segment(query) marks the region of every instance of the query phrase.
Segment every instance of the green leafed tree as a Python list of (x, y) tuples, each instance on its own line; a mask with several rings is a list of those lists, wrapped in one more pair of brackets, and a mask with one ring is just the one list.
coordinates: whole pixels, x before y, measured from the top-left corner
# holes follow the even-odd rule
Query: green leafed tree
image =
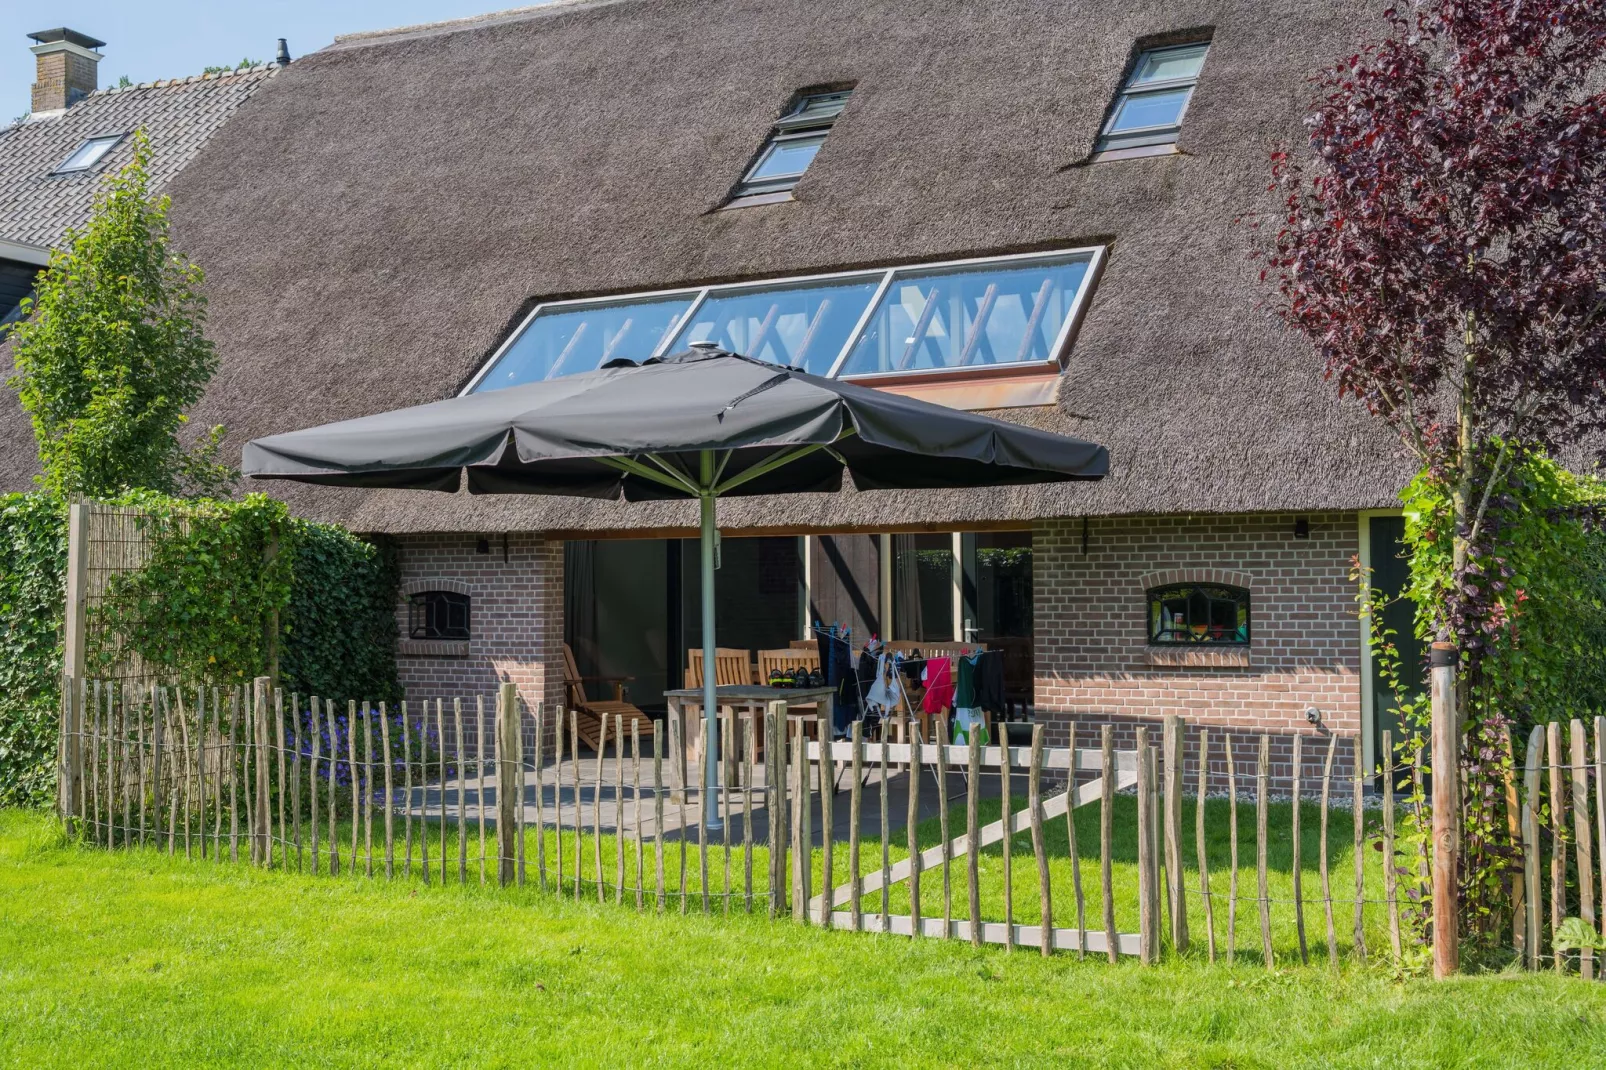
[(10, 380), (32, 422), (38, 445), (44, 487), (62, 496), (111, 497), (136, 488), (175, 494), (220, 495), (230, 490), (235, 474), (216, 460), (223, 429), (214, 426), (187, 449), (181, 439), (187, 412), (200, 398), (217, 365), (215, 351), (204, 335), (205, 305), (201, 269), (170, 248), (166, 198), (149, 195), (149, 142), (142, 131), (135, 133), (133, 161), (107, 181), (83, 230), (71, 230), (42, 273), (24, 319), (12, 326), (11, 346), (16, 372)]

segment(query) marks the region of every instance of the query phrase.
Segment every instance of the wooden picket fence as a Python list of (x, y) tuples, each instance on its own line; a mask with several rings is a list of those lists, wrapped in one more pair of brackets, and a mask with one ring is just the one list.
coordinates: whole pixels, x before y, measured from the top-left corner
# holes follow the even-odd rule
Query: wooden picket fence
[[(777, 702), (758, 715), (719, 718), (719, 831), (700, 819), (704, 796), (673, 717), (665, 737), (610, 718), (601, 725), (605, 746), (583, 759), (576, 711), (522, 707), (511, 684), (493, 697), (384, 706), (284, 695), (262, 678), (239, 689), (147, 687), (64, 679), (59, 764), (64, 817), (89, 841), (108, 848), (153, 847), (175, 854), (346, 875), (521, 886), (661, 911), (756, 912), (830, 928), (1153, 962), (1202, 944), (1208, 959), (1239, 960), (1240, 912), (1258, 922), (1258, 960), (1274, 967), (1273, 910), (1292, 923), (1301, 962), (1312, 958), (1307, 911), (1319, 912), (1329, 962), (1368, 959), (1366, 917), (1384, 924), (1396, 960), (1402, 949), (1400, 872), (1430, 865), (1397, 849), (1395, 783), (1423, 778), (1421, 761), (1384, 770), (1379, 826), (1368, 829), (1362, 796), (1370, 778), (1347, 739), (1295, 735), (1290, 775), (1276, 785), (1291, 809), (1284, 829), (1273, 829), (1271, 736), (1220, 732), (1167, 717), (1158, 733), (1139, 725), (1133, 750), (1116, 750), (1111, 728), (1050, 748), (1036, 724), (1027, 747), (863, 739), (857, 723), (850, 739), (833, 743), (823, 718), (809, 723)], [(1563, 752), (1561, 725), (1535, 730), (1508, 800), (1525, 849), (1521, 898), (1513, 940), (1528, 966), (1546, 961), (1592, 976), (1591, 956), (1556, 952), (1552, 938), (1574, 901), (1590, 927), (1606, 914), (1606, 864), (1594, 844), (1606, 843), (1606, 724), (1596, 718), (1592, 769), (1584, 725), (1572, 721)], [(1204, 805), (1195, 805), (1191, 852), (1183, 834), (1184, 796), (1202, 800), (1224, 774), (1231, 834), (1225, 874), (1212, 874)], [(1348, 881), (1328, 865), (1335, 788), (1347, 801), (1353, 859)], [(1076, 810), (1098, 806), (1098, 864), (1084, 888)], [(1301, 808), (1318, 808), (1317, 895), (1307, 895)], [(1254, 887), (1241, 880), (1238, 808), (1249, 799), (1254, 807)], [(1292, 895), (1271, 895), (1268, 852), (1291, 851)], [(894, 859), (890, 783), (903, 776), (902, 858)], [(1048, 851), (1049, 831), (1063, 828), (1071, 895)], [(1015, 904), (1017, 864), (1035, 870), (1036, 904)], [(1000, 818), (982, 823), (983, 781), (998, 783)], [(1381, 894), (1367, 884), (1367, 861), (1375, 834), (1381, 843)], [(1116, 880), (1117, 865), (1137, 869), (1135, 896)], [(1348, 777), (1334, 777), (1340, 747), (1351, 748)], [(962, 829), (950, 798), (956, 776), (964, 798)], [(983, 889), (1001, 891), (1002, 907), (983, 909)], [(1549, 873), (1548, 926), (1540, 892)], [(1117, 927), (1136, 909), (1136, 932)], [(1011, 796), (1024, 776), (1025, 808)]]

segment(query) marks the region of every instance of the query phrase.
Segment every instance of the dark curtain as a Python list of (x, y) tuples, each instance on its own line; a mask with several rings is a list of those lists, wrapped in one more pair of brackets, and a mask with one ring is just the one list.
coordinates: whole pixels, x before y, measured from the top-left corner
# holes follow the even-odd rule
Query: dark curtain
[(893, 621), (896, 640), (925, 641), (922, 624), (922, 607), (915, 537), (908, 535), (893, 535), (894, 561), (894, 606)]
[(592, 541), (570, 541), (565, 544), (564, 580), (564, 636), (574, 653), (580, 675), (598, 675), (599, 651), (597, 631), (597, 612), (594, 576), (596, 543)]

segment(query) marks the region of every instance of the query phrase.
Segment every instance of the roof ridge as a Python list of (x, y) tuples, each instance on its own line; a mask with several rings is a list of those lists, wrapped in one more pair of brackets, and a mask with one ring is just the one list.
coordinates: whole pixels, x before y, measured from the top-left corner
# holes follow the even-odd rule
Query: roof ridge
[(446, 33), (464, 32), (486, 26), (548, 16), (581, 7), (597, 7), (629, 2), (631, 0), (546, 0), (542, 2), (452, 19), (337, 35), (329, 48), (363, 47), (368, 45), (386, 43), (390, 40)]
[(86, 95), (83, 99), (147, 89), (162, 88), (205, 81), (222, 81), (260, 74), (269, 76), (281, 68), (276, 62), (270, 61), (243, 68), (234, 68), (224, 71), (197, 74), (122, 85), (104, 87)]

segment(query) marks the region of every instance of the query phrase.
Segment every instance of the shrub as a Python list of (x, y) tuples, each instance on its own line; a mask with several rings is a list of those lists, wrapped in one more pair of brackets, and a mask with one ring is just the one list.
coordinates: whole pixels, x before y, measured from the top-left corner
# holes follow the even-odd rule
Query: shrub
[(66, 558), (65, 510), (57, 500), (42, 494), (0, 495), (0, 806), (44, 805), (54, 791), (54, 761), (59, 708), (57, 679), (62, 665), (61, 627), (64, 607), (64, 569)]
[(282, 689), (305, 696), (316, 695), (343, 700), (396, 702), (401, 696), (395, 661), (397, 632), (395, 612), (398, 571), (396, 551), (391, 540), (369, 541), (335, 525), (296, 522), (290, 599), (284, 618), (285, 633), (280, 664)]

